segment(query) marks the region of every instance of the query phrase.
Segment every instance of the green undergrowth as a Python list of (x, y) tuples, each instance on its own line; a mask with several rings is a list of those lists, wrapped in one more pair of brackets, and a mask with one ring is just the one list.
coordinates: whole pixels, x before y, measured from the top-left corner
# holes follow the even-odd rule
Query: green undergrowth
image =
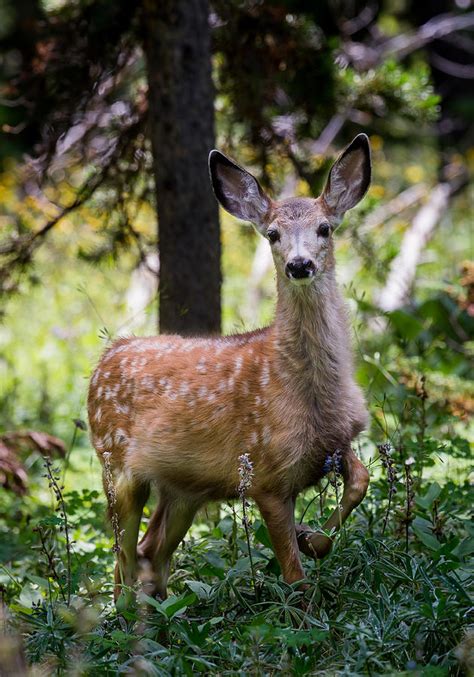
[[(229, 504), (203, 512), (174, 559), (169, 598), (162, 603), (139, 591), (135, 604), (131, 593), (120, 600), (117, 610), (112, 602), (113, 563), (112, 536), (105, 522), (105, 502), (101, 492), (91, 489), (61, 491), (61, 468), (37, 477), (29, 495), (22, 499), (4, 493), (0, 500), (0, 581), (7, 612), (7, 642), (26, 655), (36, 674), (111, 675), (193, 675), (197, 673), (228, 675), (318, 674), (331, 675), (385, 674), (463, 675), (462, 661), (470, 638), (466, 634), (471, 606), (469, 560), (474, 548), (474, 533), (468, 515), (472, 499), (467, 481), (417, 479), (414, 466), (389, 450), (391, 477), (376, 459), (371, 466), (373, 479), (368, 496), (338, 536), (332, 553), (322, 563), (303, 558), (309, 586), (305, 593), (283, 583), (267, 532), (256, 511), (250, 510), (250, 552), (256, 572), (253, 578), (248, 548), (242, 523), (242, 505)], [(335, 506), (335, 478), (321, 495), (314, 490), (298, 500), (297, 515), (316, 528)], [(45, 491), (52, 482), (52, 495)]]

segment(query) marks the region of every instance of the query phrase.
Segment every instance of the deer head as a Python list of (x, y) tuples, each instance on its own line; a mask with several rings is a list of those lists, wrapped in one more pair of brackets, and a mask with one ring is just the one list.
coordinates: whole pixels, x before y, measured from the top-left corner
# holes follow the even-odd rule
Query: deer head
[(221, 205), (235, 217), (251, 222), (260, 233), (269, 240), (277, 273), (281, 279), (287, 279), (295, 285), (315, 285), (325, 272), (334, 266), (332, 235), (347, 210), (353, 208), (364, 196), (369, 186), (371, 177), (371, 164), (369, 140), (365, 134), (359, 134), (344, 151), (332, 166), (323, 193), (317, 198), (290, 198), (277, 201), (268, 197), (255, 177), (217, 150), (211, 151), (209, 158), (210, 175), (214, 192)]

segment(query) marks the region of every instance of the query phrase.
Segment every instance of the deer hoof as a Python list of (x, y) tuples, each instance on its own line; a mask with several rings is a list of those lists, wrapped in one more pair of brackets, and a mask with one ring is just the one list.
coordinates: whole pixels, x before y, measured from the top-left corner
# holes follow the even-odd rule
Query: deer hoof
[(309, 539), (315, 533), (307, 525), (301, 524), (295, 525), (295, 527), (298, 546), (300, 551), (309, 556), (314, 558), (314, 555), (310, 548)]
[(330, 552), (332, 548), (333, 543), (332, 539), (320, 533), (315, 533), (308, 538), (309, 544), (309, 548), (311, 551), (312, 556), (316, 559), (322, 559), (327, 556)]
[(317, 559), (322, 559), (330, 552), (333, 543), (331, 539), (323, 534), (312, 531), (308, 526), (302, 524), (296, 526), (296, 530), (297, 540), (300, 551), (310, 557)]

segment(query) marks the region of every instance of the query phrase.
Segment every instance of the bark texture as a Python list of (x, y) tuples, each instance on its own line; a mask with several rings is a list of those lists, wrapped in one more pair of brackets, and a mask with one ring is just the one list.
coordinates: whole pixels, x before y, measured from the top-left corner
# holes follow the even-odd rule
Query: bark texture
[(149, 83), (150, 133), (153, 153), (159, 227), (160, 281), (159, 298), (159, 328), (161, 332), (188, 334), (220, 332), (220, 305), (220, 242), (218, 208), (210, 186), (207, 165), (208, 154), (214, 145), (214, 95), (211, 70), (211, 53), (208, 0), (144, 0), (144, 41)]

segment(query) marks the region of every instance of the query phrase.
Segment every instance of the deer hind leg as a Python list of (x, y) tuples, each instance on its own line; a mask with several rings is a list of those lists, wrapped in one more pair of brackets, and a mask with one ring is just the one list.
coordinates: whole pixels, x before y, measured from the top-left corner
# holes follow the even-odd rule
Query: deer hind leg
[[(342, 499), (323, 527), (324, 532), (337, 531), (351, 513), (361, 502), (366, 494), (369, 482), (369, 474), (366, 468), (351, 450), (344, 456), (342, 470), (344, 485)], [(320, 559), (326, 556), (332, 548), (333, 539), (321, 533), (314, 532), (304, 525), (297, 525), (298, 544), (301, 551), (310, 556)]]
[(173, 554), (185, 536), (191, 524), (199, 506), (196, 502), (188, 499), (172, 497), (163, 494), (160, 498), (159, 503), (150, 520), (148, 528), (138, 547), (138, 555), (143, 558), (150, 569), (149, 573), (144, 570), (144, 577), (148, 579), (146, 588), (148, 593), (153, 596), (158, 595), (164, 600), (167, 596), (167, 587), (171, 558)]
[(283, 499), (275, 495), (263, 495), (265, 496), (254, 497), (268, 528), (269, 533), (277, 558), (279, 562), (284, 580), (288, 583), (293, 583), (305, 578), (300, 558), (296, 536), (294, 517), (294, 502), (292, 498)]
[(140, 523), (144, 506), (149, 496), (150, 491), (149, 486), (127, 477), (123, 472), (118, 477), (115, 487), (116, 503), (108, 509), (112, 521), (118, 520), (114, 528), (119, 532), (120, 549), (117, 555), (117, 560), (115, 568), (115, 579), (114, 597), (116, 601), (122, 590), (122, 586), (133, 586), (137, 579), (138, 575), (137, 545)]

